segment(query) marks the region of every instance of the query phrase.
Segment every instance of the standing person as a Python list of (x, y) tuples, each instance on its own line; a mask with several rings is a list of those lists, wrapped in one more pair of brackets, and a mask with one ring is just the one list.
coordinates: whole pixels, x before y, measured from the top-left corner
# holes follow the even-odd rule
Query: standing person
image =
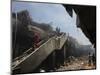
[(90, 66), (91, 66), (92, 60), (92, 56), (90, 52), (88, 57), (89, 59), (88, 63), (89, 65)]
[(60, 28), (56, 27), (56, 32), (58, 37), (60, 34)]
[(39, 44), (40, 38), (40, 37), (38, 33), (35, 33), (34, 36), (33, 40), (34, 38), (34, 48), (35, 48), (39, 47), (38, 42)]
[(97, 64), (96, 63), (96, 60), (95, 53), (93, 53), (92, 58), (93, 65)]
[(59, 37), (60, 35), (60, 28), (59, 26), (58, 31)]

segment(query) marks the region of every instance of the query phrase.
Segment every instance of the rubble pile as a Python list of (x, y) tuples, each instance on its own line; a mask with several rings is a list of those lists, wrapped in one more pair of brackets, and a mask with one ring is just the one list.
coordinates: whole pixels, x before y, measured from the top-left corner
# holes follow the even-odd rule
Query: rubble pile
[(64, 71), (77, 70), (84, 70), (87, 69), (85, 70), (91, 69), (95, 69), (95, 64), (94, 66), (92, 62), (90, 66), (88, 62), (88, 57), (84, 56), (85, 57), (78, 57), (76, 58), (72, 56), (73, 57), (69, 57), (69, 58), (66, 62), (65, 60), (63, 67), (61, 64), (60, 68), (59, 68), (55, 71)]

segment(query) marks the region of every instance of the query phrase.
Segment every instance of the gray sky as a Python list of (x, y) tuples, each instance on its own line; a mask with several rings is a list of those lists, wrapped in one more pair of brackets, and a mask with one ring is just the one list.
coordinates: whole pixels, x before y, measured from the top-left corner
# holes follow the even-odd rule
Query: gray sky
[(30, 14), (30, 15), (34, 21), (38, 22), (39, 23), (51, 23), (51, 24), (55, 30), (56, 27), (60, 27), (61, 31), (64, 32), (69, 33), (69, 35), (70, 35), (77, 39), (80, 44), (87, 45), (91, 44), (89, 41), (82, 32), (81, 29), (76, 27), (76, 15), (73, 9), (73, 15), (72, 19), (66, 11), (64, 7), (60, 4), (54, 4), (40, 3), (20, 2), (12, 2), (12, 12), (18, 12), (24, 10), (28, 10)]

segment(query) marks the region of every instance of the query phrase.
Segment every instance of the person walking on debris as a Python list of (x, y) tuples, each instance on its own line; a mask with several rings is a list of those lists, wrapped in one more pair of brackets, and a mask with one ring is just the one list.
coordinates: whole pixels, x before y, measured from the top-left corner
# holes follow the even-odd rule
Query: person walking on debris
[(33, 48), (35, 48), (39, 47), (38, 42), (39, 44), (40, 38), (40, 37), (38, 33), (35, 33), (33, 37), (33, 41), (34, 45), (33, 43)]
[(57, 35), (58, 37), (60, 34), (60, 28), (57, 27), (56, 29)]
[(97, 64), (96, 63), (96, 58), (94, 53), (93, 52), (92, 59), (93, 65)]
[(92, 56), (90, 52), (88, 58), (89, 58), (88, 65), (91, 66), (92, 62)]

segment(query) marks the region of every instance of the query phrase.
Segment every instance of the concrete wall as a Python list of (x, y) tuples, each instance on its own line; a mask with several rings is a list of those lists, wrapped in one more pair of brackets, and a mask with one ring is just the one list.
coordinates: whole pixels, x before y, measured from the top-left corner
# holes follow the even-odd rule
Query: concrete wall
[[(26, 73), (31, 72), (36, 68), (50, 55), (55, 49), (58, 49), (62, 48), (62, 47), (64, 44), (67, 38), (65, 34), (63, 34), (59, 37), (55, 37), (55, 36), (51, 38), (46, 42), (43, 44), (38, 48), (30, 54), (27, 56), (17, 64), (14, 68), (14, 72), (17, 73)], [(15, 69), (18, 68), (18, 71)]]

